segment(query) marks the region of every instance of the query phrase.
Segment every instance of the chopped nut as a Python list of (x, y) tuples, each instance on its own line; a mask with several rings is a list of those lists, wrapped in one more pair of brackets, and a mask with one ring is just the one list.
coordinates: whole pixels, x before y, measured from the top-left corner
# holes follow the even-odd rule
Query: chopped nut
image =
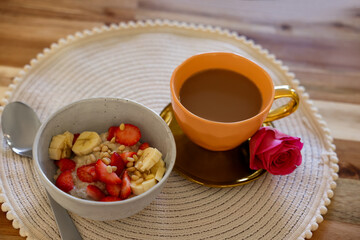
[(94, 154), (90, 154), (90, 156), (89, 157), (91, 162), (95, 162), (96, 160), (96, 158)]
[(119, 129), (120, 127), (120, 129), (122, 132), (125, 128), (125, 124), (123, 123), (121, 123)]
[(115, 166), (111, 166), (112, 168), (112, 169), (113, 172), (117, 171), (117, 167)]
[(122, 151), (126, 148), (125, 145), (120, 145), (118, 148), (119, 151)]
[(143, 176), (142, 175), (137, 169), (135, 172), (135, 176), (136, 175), (139, 177)]
[(126, 164), (126, 168), (127, 166), (128, 168), (133, 166), (133, 162), (129, 162)]
[(129, 157), (126, 159), (130, 162), (134, 162), (134, 158)]
[(101, 152), (100, 155), (101, 158), (107, 157), (108, 159), (110, 156), (111, 155), (107, 152)]
[(139, 176), (135, 175), (132, 175), (131, 178), (131, 180), (135, 181), (139, 179)]
[(135, 161), (137, 161), (139, 159), (137, 155), (135, 154), (132, 156)]
[(115, 137), (113, 137), (110, 142), (113, 143), (115, 143)]
[(113, 172), (112, 167), (113, 166), (108, 165), (106, 168), (106, 169), (108, 173), (112, 173)]
[(135, 167), (131, 167), (126, 169), (128, 170), (126, 171), (130, 172), (134, 172), (136, 170)]
[(141, 150), (138, 150), (137, 155), (138, 156), (140, 157), (143, 153), (143, 150), (139, 149)]
[(145, 180), (143, 178), (139, 178), (139, 179), (135, 181), (135, 184), (140, 184)]
[(107, 152), (109, 150), (108, 146), (104, 145), (101, 149), (102, 152)]
[(94, 152), (99, 152), (100, 151), (100, 147), (98, 146), (94, 148), (93, 151)]
[(101, 159), (106, 165), (108, 165), (112, 162), (111, 161), (109, 158), (105, 157)]

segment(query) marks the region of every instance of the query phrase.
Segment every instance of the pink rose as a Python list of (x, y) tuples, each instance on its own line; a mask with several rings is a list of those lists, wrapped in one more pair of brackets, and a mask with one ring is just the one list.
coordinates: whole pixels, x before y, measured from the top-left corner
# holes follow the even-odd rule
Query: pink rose
[(250, 150), (250, 168), (254, 170), (263, 169), (274, 175), (284, 175), (292, 173), (302, 162), (301, 150), (303, 146), (303, 142), (300, 142), (300, 138), (289, 136), (275, 129), (268, 127), (261, 127), (251, 138), (249, 146)]

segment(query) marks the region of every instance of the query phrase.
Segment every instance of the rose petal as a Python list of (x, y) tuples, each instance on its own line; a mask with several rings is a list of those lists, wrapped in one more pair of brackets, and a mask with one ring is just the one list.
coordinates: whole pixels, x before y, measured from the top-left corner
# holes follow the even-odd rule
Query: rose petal
[(296, 161), (297, 162), (298, 161), (299, 151), (296, 147), (287, 151), (282, 152), (277, 155), (275, 160), (273, 162), (268, 171), (273, 174), (276, 175), (284, 175), (292, 173), (297, 167)]
[[(257, 150), (258, 147), (261, 143), (263, 136), (264, 138), (265, 129), (261, 128), (251, 137), (249, 144), (250, 162), (250, 168), (253, 169), (255, 168), (253, 168), (257, 164), (253, 163), (255, 161), (255, 157)], [(257, 170), (256, 168), (255, 170)]]
[(257, 153), (261, 153), (269, 151), (273, 149), (274, 148), (279, 148), (283, 141), (274, 139), (270, 138), (272, 137), (266, 136), (263, 139), (263, 140), (257, 150)]
[(275, 140), (274, 137), (274, 133), (271, 128), (265, 127), (261, 127), (250, 140), (250, 149), (254, 152), (259, 153), (264, 152), (277, 145), (281, 143), (281, 141)]
[(270, 128), (274, 133), (276, 139), (290, 139), (295, 137), (293, 137), (288, 135), (279, 131), (279, 130), (272, 128)]
[(291, 158), (293, 159), (294, 164), (298, 166), (301, 165), (302, 161), (302, 157), (301, 153), (302, 145), (301, 148), (299, 148), (296, 146), (295, 145), (291, 146), (287, 143), (286, 142), (286, 147), (291, 154), (292, 154)]
[(253, 161), (250, 162), (250, 169), (256, 170), (263, 169), (265, 168), (262, 163), (263, 163), (259, 158), (255, 157)]

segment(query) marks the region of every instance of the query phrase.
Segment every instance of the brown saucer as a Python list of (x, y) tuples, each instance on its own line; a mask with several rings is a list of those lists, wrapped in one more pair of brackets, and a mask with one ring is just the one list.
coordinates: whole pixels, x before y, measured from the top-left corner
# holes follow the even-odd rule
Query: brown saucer
[(186, 178), (199, 184), (211, 187), (232, 187), (246, 184), (257, 179), (265, 173), (265, 170), (251, 170), (249, 167), (249, 147), (248, 141), (244, 143), (235, 149), (227, 151), (221, 151), (217, 152), (207, 150), (191, 142), (183, 132), (176, 121), (171, 105), (170, 103), (163, 110), (160, 115), (163, 118), (170, 128), (174, 136), (177, 148), (177, 155), (174, 169)]

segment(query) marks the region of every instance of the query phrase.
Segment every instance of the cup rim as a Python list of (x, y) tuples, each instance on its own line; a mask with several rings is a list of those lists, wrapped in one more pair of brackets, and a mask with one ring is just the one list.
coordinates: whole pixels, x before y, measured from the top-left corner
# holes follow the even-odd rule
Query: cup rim
[[(271, 107), (274, 100), (275, 95), (274, 84), (270, 75), (263, 68), (253, 61), (240, 55), (230, 52), (208, 52), (206, 53), (202, 53), (194, 55), (186, 59), (179, 65), (175, 68), (171, 76), (170, 81), (170, 88), (172, 99), (181, 109), (184, 112), (195, 118), (199, 119), (207, 123), (230, 125), (235, 125), (247, 122), (260, 117), (269, 112)], [(196, 58), (202, 57), (206, 55), (211, 55), (209, 56), (218, 55), (231, 55), (236, 57), (249, 62), (261, 71), (267, 78), (271, 80), (270, 83), (272, 87), (271, 90), (272, 91), (270, 101), (266, 105), (263, 110), (258, 113), (250, 118), (243, 120), (232, 122), (223, 122), (212, 120), (207, 119), (199, 116), (193, 113), (183, 106), (179, 99), (176, 95), (175, 90), (175, 76), (180, 69), (188, 62)]]
[[(33, 147), (33, 161), (35, 161), (35, 168), (39, 176), (42, 180), (42, 184), (45, 188), (49, 187), (57, 193), (69, 200), (78, 202), (83, 204), (99, 206), (116, 205), (121, 205), (126, 204), (130, 202), (135, 202), (149, 195), (163, 184), (169, 177), (175, 164), (176, 150), (175, 140), (170, 129), (160, 116), (153, 110), (136, 101), (125, 98), (116, 98), (98, 97), (93, 98), (88, 98), (73, 102), (67, 105), (62, 107), (53, 113), (43, 122), (38, 130), (34, 140)], [(150, 190), (143, 193), (137, 196), (119, 201), (108, 202), (104, 202), (85, 199), (78, 198), (72, 195), (61, 190), (46, 176), (41, 167), (37, 157), (37, 152), (36, 150), (42, 134), (49, 121), (50, 121), (60, 113), (72, 107), (77, 104), (90, 101), (100, 101), (98, 100), (115, 101), (119, 101), (125, 103), (129, 103), (138, 106), (146, 111), (150, 112), (159, 120), (160, 124), (164, 126), (167, 132), (170, 139), (171, 145), (171, 151), (169, 154), (173, 160), (167, 167), (165, 174), (161, 180), (154, 186)]]

